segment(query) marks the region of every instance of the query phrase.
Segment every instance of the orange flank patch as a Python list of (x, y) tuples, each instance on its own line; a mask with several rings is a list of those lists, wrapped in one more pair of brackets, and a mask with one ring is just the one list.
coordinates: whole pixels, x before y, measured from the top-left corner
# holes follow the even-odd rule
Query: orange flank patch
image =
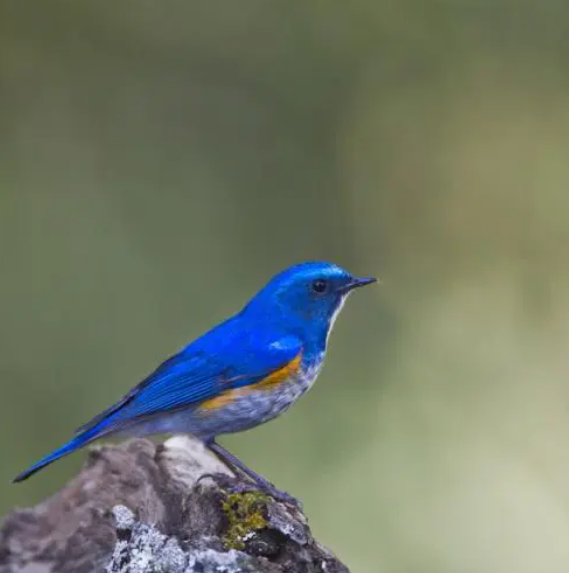
[(252, 385), (226, 391), (215, 397), (205, 401), (200, 405), (200, 409), (206, 411), (214, 411), (232, 403), (239, 397), (258, 390), (269, 390), (288, 380), (292, 376), (298, 372), (302, 358), (302, 351), (295, 358), (286, 365), (258, 382)]
[(219, 395), (204, 402), (200, 405), (200, 409), (207, 411), (213, 411), (228, 405), (235, 401), (235, 400), (241, 393), (241, 389), (236, 389), (227, 391)]
[(252, 385), (251, 389), (256, 389), (261, 388), (268, 389), (287, 381), (292, 376), (298, 372), (302, 358), (302, 351), (297, 356), (285, 366), (266, 377), (256, 384)]

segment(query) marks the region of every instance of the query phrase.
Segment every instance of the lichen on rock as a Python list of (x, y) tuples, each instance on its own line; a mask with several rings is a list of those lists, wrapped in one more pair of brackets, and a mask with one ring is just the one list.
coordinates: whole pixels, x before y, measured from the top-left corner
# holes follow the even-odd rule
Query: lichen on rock
[(106, 567), (106, 573), (252, 573), (258, 571), (253, 562), (252, 558), (244, 553), (235, 550), (225, 551), (217, 551), (213, 549), (198, 549), (183, 551), (177, 539), (163, 534), (154, 526), (138, 522), (130, 510), (124, 506), (116, 506), (113, 510), (117, 527), (120, 533), (110, 561)]

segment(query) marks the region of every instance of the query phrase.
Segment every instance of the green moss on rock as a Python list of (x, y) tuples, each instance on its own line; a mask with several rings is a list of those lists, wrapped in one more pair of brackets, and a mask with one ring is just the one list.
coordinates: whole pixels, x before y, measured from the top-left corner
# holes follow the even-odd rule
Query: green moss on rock
[(225, 500), (222, 505), (223, 510), (227, 516), (229, 525), (223, 539), (224, 544), (227, 549), (234, 549), (241, 550), (245, 547), (245, 543), (254, 533), (267, 527), (266, 512), (266, 507), (270, 499), (265, 493), (254, 491), (253, 492), (231, 493), (227, 495)]

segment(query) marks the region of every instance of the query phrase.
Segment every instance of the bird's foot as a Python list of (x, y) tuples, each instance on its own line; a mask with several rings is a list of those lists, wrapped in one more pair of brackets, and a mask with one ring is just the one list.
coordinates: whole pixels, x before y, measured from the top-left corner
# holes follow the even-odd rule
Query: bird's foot
[(226, 489), (229, 483), (233, 483), (235, 480), (235, 478), (231, 476), (224, 473), (218, 472), (213, 473), (207, 473), (203, 474), (197, 479), (196, 484), (200, 484), (203, 480), (209, 479), (213, 481), (217, 486), (221, 488)]
[(248, 482), (238, 482), (229, 486), (228, 490), (234, 493), (261, 492), (271, 497), (276, 501), (295, 506), (300, 509), (302, 509), (302, 505), (301, 501), (284, 491), (280, 490), (270, 483), (264, 484), (258, 484), (254, 482), (246, 483)]
[(207, 474), (200, 477), (200, 480), (207, 477), (213, 479), (219, 487), (230, 493), (242, 493), (261, 492), (271, 497), (276, 501), (291, 505), (302, 510), (302, 502), (288, 493), (278, 489), (272, 484), (268, 482), (264, 483), (259, 483), (251, 481), (239, 481), (225, 474)]

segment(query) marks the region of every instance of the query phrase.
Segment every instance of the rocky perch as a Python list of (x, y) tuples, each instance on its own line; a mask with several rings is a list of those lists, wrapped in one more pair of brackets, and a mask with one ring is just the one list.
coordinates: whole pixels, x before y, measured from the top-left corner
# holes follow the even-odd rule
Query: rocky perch
[(196, 440), (186, 437), (175, 437), (160, 445), (143, 439), (132, 440), (117, 446), (92, 447), (84, 469), (60, 491), (34, 508), (13, 510), (5, 519), (0, 530), (0, 573), (282, 573), (349, 573), (347, 568), (313, 538), (304, 515), (297, 507), (279, 502), (258, 491), (235, 492), (235, 487), (244, 483)]

